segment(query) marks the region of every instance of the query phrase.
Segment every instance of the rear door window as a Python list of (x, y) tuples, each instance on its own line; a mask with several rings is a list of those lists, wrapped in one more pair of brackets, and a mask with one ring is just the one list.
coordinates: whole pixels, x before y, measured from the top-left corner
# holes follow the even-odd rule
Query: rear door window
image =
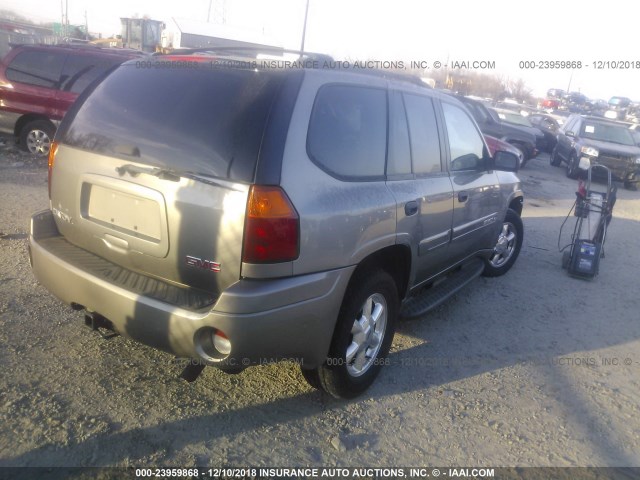
[(325, 85), (318, 91), (311, 116), (307, 139), (307, 150), (310, 157), (317, 165), (328, 173), (339, 178), (358, 180), (370, 180), (384, 178), (387, 134), (387, 105), (386, 90), (373, 88), (347, 85)]
[(394, 93), (390, 98), (389, 141), (387, 167), (387, 176), (402, 175), (410, 175), (412, 172), (411, 159), (411, 150), (407, 120), (402, 97), (400, 93)]
[(441, 154), (438, 130), (432, 99), (423, 96), (408, 94), (403, 94), (406, 111), (408, 119), (411, 142), (411, 150), (414, 174), (425, 174), (438, 173), (442, 171), (440, 154)]
[(283, 79), (283, 73), (233, 69), (200, 68), (137, 68), (134, 61), (118, 67), (89, 95), (68, 124), (64, 122), (60, 129), (62, 142), (82, 149), (182, 172), (196, 173), (246, 182), (252, 181), (267, 120)]
[(17, 54), (6, 70), (6, 76), (10, 81), (50, 88), (58, 88), (63, 65), (67, 55), (59, 52), (31, 50), (26, 50)]

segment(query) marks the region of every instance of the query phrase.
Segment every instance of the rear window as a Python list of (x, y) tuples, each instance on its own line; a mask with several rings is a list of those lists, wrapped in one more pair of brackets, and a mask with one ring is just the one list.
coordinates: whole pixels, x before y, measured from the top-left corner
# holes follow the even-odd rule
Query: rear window
[(66, 55), (62, 53), (49, 51), (26, 50), (17, 54), (6, 70), (6, 76), (11, 81), (49, 88), (58, 88), (62, 68)]
[(62, 135), (63, 143), (86, 150), (182, 172), (196, 173), (246, 182), (252, 181), (263, 134), (271, 106), (282, 81), (282, 73), (245, 70), (200, 68), (137, 68), (135, 61), (120, 66), (90, 94)]

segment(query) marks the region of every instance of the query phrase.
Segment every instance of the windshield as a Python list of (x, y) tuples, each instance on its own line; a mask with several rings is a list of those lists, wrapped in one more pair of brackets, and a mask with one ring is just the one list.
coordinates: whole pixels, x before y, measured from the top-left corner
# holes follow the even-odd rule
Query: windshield
[(590, 122), (588, 123), (584, 123), (582, 128), (581, 137), (598, 141), (608, 142), (631, 146), (635, 145), (634, 139), (629, 129), (623, 126), (613, 125), (601, 123)]
[(497, 115), (501, 120), (506, 122), (523, 126), (534, 127), (529, 120), (518, 113), (502, 110), (496, 110)]
[(80, 107), (70, 124), (61, 135), (63, 143), (83, 149), (176, 171), (200, 174), (247, 182), (252, 181), (270, 108), (279, 89), (282, 77), (280, 73), (237, 69), (189, 68), (139, 68), (132, 62), (121, 66), (102, 82)]

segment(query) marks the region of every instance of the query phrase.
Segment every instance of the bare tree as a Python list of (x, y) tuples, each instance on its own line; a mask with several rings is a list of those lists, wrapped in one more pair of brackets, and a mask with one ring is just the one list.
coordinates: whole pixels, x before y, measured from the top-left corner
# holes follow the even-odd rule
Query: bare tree
[(519, 79), (508, 81), (508, 87), (509, 95), (520, 102), (530, 102), (532, 98), (532, 91), (521, 78), (517, 78)]

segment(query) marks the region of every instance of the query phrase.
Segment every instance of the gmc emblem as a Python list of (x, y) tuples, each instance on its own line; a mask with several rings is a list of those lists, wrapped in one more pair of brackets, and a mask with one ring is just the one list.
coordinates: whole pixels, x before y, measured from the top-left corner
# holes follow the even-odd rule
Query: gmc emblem
[(189, 266), (214, 272), (220, 272), (221, 268), (220, 263), (209, 260), (205, 260), (195, 257), (187, 255), (185, 258), (187, 266)]

